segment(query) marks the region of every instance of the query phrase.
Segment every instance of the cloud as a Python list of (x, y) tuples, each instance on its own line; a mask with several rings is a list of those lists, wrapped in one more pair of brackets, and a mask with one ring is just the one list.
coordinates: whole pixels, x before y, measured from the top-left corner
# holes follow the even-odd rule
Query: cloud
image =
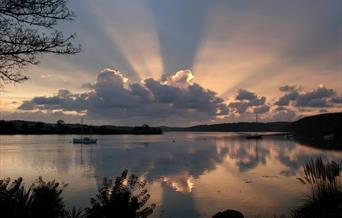
[(241, 89), (239, 89), (234, 101), (229, 104), (229, 107), (234, 108), (235, 112), (239, 114), (242, 114), (247, 112), (252, 113), (265, 113), (269, 111), (269, 107), (266, 103), (266, 97), (262, 96), (258, 96), (254, 93), (247, 90)]
[(279, 98), (277, 102), (275, 104), (279, 106), (287, 106), (291, 103), (289, 102), (297, 99), (299, 95), (298, 91), (294, 90), (289, 90), (289, 92), (283, 96)]
[(53, 111), (51, 110), (71, 111), (80, 112), (85, 110), (85, 106), (87, 94), (73, 94), (68, 90), (62, 89), (58, 90), (58, 91), (57, 95), (49, 97), (43, 96), (35, 97), (31, 100), (27, 101), (24, 101), (17, 109), (26, 111), (33, 110), (39, 110), (43, 111), (48, 110)]
[(268, 119), (270, 121), (285, 121), (287, 122), (296, 120), (300, 118), (301, 117), (297, 115), (295, 111), (286, 107), (281, 106), (279, 107), (274, 108)]
[(287, 106), (291, 104), (291, 102), (293, 106), (302, 107), (320, 108), (325, 107), (330, 107), (334, 105), (331, 103), (337, 103), (339, 99), (337, 95), (335, 90), (327, 88), (322, 85), (318, 88), (310, 91), (308, 92), (301, 92), (294, 86), (286, 86), (288, 85), (280, 87), (281, 92), (282, 91), (287, 93), (286, 94), (282, 96), (277, 100), (275, 104), (279, 106)]
[(24, 102), (18, 109), (25, 111), (32, 111), (36, 110), (47, 111), (54, 111), (58, 110), (63, 111), (86, 112), (86, 116), (92, 119), (105, 119), (125, 124), (136, 124), (136, 122), (145, 122), (154, 123), (162, 121), (166, 123), (175, 121), (192, 122), (212, 120), (219, 116), (224, 116), (228, 114), (229, 110), (223, 99), (217, 96), (215, 92), (206, 89), (196, 83), (191, 82), (195, 78), (189, 70), (180, 71), (163, 79), (157, 80), (151, 78), (143, 80), (139, 83), (131, 83), (121, 72), (111, 69), (105, 69), (98, 74), (95, 83), (88, 83), (83, 86), (90, 90), (83, 93), (72, 93), (68, 90), (62, 89), (54, 96), (40, 96)]
[(262, 114), (268, 112), (270, 108), (268, 105), (261, 105), (263, 106), (255, 107), (254, 109), (254, 113), (258, 114)]
[(296, 91), (298, 88), (295, 86), (285, 85), (280, 87), (279, 86), (279, 90), (283, 92)]
[(336, 96), (331, 98), (330, 101), (331, 103), (342, 104), (342, 95), (337, 96), (336, 94)]
[(248, 107), (249, 107), (247, 102), (231, 102), (229, 105), (229, 107), (234, 109), (236, 113), (241, 114), (245, 113), (247, 111)]
[(38, 96), (24, 102), (18, 107), (19, 111), (16, 113), (24, 112), (26, 116), (31, 112), (53, 113), (57, 115), (61, 113), (77, 116), (83, 116), (95, 122), (103, 124), (136, 125), (146, 123), (153, 125), (188, 126), (204, 123), (221, 122), (237, 122), (250, 120), (252, 114), (261, 114), (260, 119), (264, 121), (285, 121), (294, 120), (306, 115), (321, 112), (329, 112), (336, 111), (341, 103), (342, 96), (338, 94), (335, 90), (322, 85), (315, 89), (308, 91), (293, 85), (283, 85), (278, 89), (284, 94), (275, 100), (267, 101), (266, 97), (245, 89), (239, 89), (234, 97), (229, 103), (217, 95), (214, 91), (207, 89), (196, 82), (195, 78), (190, 70), (182, 70), (159, 79), (150, 78), (137, 82), (132, 82), (123, 74), (119, 71), (107, 68), (98, 74), (95, 81), (82, 86), (88, 89), (80, 93), (74, 93), (66, 89), (59, 89), (54, 96)]
[(256, 94), (253, 93), (246, 90), (240, 89), (239, 89), (235, 99), (238, 100), (253, 100), (257, 98)]

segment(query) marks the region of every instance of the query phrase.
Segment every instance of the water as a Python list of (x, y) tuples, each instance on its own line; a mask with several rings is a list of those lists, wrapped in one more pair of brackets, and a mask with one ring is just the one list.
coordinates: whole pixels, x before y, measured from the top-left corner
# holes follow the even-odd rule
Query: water
[(311, 158), (322, 156), (323, 159), (336, 160), (342, 160), (342, 152), (323, 150), (307, 146), (291, 140), (287, 140), (280, 137), (267, 138), (258, 141), (245, 139), (229, 133), (166, 133), (162, 135), (141, 136), (127, 135), (95, 136), (98, 140), (98, 145), (75, 145), (70, 143), (73, 136), (69, 135), (13, 136), (0, 136), (0, 178), (10, 177), (15, 178), (20, 176), (24, 177), (24, 181), (29, 184), (41, 175), (45, 180), (54, 179), (69, 184), (65, 191), (64, 196), (68, 205), (75, 205), (81, 207), (90, 206), (89, 199), (95, 195), (98, 187), (102, 182), (103, 177), (117, 176), (125, 169), (144, 177), (149, 183), (150, 203), (156, 203), (157, 207), (152, 217), (210, 217), (217, 212), (230, 208), (241, 211), (247, 216), (270, 216), (288, 213), (289, 209), (299, 204), (301, 200), (308, 191), (309, 187), (300, 183), (296, 178), (303, 175), (301, 165)]

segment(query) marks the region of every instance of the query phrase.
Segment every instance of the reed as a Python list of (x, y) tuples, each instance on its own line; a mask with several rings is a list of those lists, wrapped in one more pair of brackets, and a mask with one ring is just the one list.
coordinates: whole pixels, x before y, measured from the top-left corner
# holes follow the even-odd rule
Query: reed
[(311, 190), (310, 194), (306, 196), (302, 205), (292, 211), (292, 217), (296, 218), (303, 217), (323, 217), (327, 218), (332, 217), (338, 217), (342, 212), (342, 189), (341, 180), (342, 162), (328, 161), (323, 161), (321, 157), (316, 159), (312, 159), (307, 163), (303, 165), (304, 171), (304, 177), (300, 179), (300, 181), (311, 186)]

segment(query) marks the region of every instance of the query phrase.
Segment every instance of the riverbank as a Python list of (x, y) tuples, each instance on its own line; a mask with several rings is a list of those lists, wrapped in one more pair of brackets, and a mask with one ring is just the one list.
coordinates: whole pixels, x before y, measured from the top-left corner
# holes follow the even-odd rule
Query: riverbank
[(128, 134), (144, 134), (148, 135), (153, 134), (162, 134), (163, 132), (161, 128), (157, 127), (151, 127), (147, 125), (133, 127), (125, 126), (117, 126), (105, 125), (99, 126), (76, 124), (67, 124), (60, 122), (58, 122), (55, 124), (41, 122), (23, 121), (19, 120), (9, 121), (5, 121), (3, 119), (0, 123), (0, 135), (18, 135), (16, 134), (24, 135), (32, 135), (55, 134), (88, 134), (105, 135)]

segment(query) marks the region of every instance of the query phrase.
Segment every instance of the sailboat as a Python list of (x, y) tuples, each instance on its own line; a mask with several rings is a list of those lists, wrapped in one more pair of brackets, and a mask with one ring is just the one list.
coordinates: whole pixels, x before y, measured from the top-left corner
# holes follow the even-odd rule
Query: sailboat
[[(248, 139), (262, 139), (262, 135), (261, 135), (256, 132), (254, 133), (256, 134), (250, 134), (245, 137)], [(256, 112), (256, 120), (255, 124), (259, 123), (258, 122), (258, 117)]]
[(90, 136), (88, 137), (83, 137), (83, 117), (81, 120), (81, 131), (80, 138), (73, 138), (73, 144), (95, 144), (97, 143), (97, 139), (91, 138)]

